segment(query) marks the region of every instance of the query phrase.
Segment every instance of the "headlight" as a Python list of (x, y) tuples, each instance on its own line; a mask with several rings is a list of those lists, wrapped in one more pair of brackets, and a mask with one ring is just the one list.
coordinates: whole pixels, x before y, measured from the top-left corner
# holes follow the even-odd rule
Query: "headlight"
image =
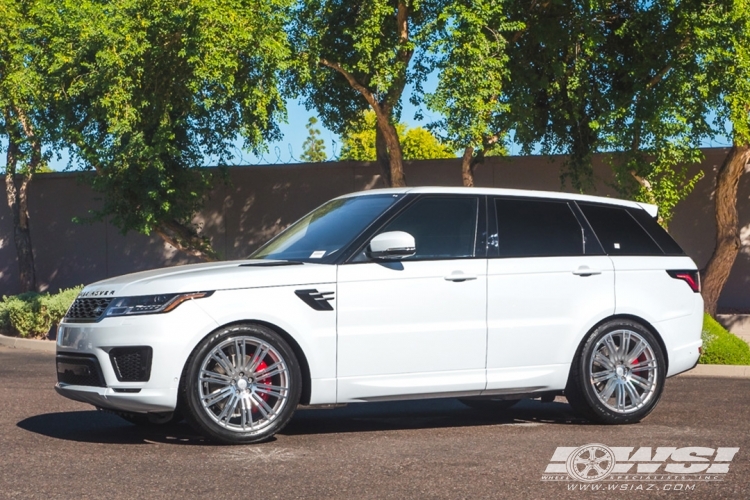
[(185, 301), (190, 300), (207, 297), (213, 294), (213, 290), (209, 292), (195, 292), (179, 294), (167, 294), (144, 296), (115, 298), (110, 304), (106, 312), (106, 316), (116, 316), (146, 314), (163, 313), (171, 311)]

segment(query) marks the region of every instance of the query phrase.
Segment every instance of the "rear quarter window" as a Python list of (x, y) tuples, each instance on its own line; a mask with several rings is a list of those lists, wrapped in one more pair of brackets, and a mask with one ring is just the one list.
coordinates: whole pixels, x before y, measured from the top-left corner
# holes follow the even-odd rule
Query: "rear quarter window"
[(578, 203), (581, 210), (596, 234), (606, 253), (610, 255), (657, 256), (665, 255), (657, 243), (633, 216), (624, 207), (608, 206), (583, 203)]
[(638, 209), (628, 208), (628, 211), (650, 235), (667, 255), (685, 255), (684, 251), (679, 245), (660, 224), (643, 209)]

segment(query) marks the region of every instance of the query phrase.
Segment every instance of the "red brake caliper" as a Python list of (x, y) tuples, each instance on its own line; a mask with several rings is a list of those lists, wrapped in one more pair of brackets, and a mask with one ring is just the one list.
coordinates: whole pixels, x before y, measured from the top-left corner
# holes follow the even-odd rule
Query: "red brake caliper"
[[(258, 365), (256, 369), (256, 373), (265, 370), (268, 366), (265, 361), (261, 361)], [(266, 384), (271, 385), (272, 382), (270, 377), (268, 377), (260, 380), (256, 380), (256, 383), (262, 384)], [(266, 393), (259, 393), (260, 397), (263, 401), (267, 402), (270, 396)], [(259, 411), (257, 404), (252, 405), (252, 411), (255, 412)]]
[[(631, 364), (634, 365), (638, 364), (646, 360), (646, 358), (645, 354), (641, 354), (639, 357), (634, 360)], [(635, 374), (641, 374), (643, 370), (636, 370), (631, 373)]]

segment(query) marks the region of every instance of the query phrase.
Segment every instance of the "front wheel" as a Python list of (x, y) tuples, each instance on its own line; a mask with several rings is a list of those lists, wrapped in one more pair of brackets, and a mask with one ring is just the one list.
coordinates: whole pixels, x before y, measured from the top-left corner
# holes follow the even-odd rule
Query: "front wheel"
[(182, 389), (182, 397), (185, 404), (187, 420), (199, 430), (215, 440), (230, 444), (242, 444), (258, 442), (267, 439), (283, 428), (290, 419), (300, 399), (302, 381), (299, 366), (292, 350), (280, 335), (265, 326), (252, 324), (228, 326), (209, 336), (200, 343), (188, 361)]
[(613, 320), (603, 324), (590, 333), (573, 362), (565, 392), (566, 398), (577, 413), (593, 421), (608, 424), (625, 424), (638, 422), (652, 411), (661, 397), (666, 375), (666, 363), (661, 347), (653, 334), (641, 324), (630, 320)]

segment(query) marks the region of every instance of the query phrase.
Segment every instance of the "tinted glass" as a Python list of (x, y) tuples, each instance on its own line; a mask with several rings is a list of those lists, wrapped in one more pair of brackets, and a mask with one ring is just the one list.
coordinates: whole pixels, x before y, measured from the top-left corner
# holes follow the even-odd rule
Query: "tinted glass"
[(390, 231), (404, 231), (415, 237), (416, 254), (407, 260), (474, 257), (478, 199), (473, 197), (425, 197), (414, 202), (382, 229), (380, 233)]
[(610, 255), (663, 255), (661, 249), (641, 226), (628, 212), (625, 208), (579, 203), (578, 204), (596, 234), (604, 249)]
[(685, 255), (685, 253), (678, 244), (661, 225), (660, 226), (656, 219), (652, 217), (643, 209), (628, 209), (628, 211), (650, 235), (667, 255)]
[(271, 259), (316, 262), (326, 262), (340, 250), (344, 248), (399, 198), (392, 195), (366, 195), (329, 201), (304, 217), (251, 255), (250, 258), (259, 259)]
[(581, 227), (567, 202), (514, 199), (497, 199), (495, 203), (498, 223), (498, 231), (497, 238), (500, 257), (564, 256), (583, 255), (583, 235)]

